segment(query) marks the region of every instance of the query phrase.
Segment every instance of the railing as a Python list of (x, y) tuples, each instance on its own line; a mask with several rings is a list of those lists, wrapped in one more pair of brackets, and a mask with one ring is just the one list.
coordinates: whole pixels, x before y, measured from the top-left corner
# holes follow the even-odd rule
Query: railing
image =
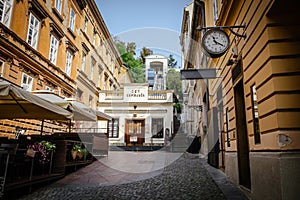
[[(169, 91), (153, 91), (149, 90), (148, 93), (148, 100), (167, 100), (167, 95), (172, 93)], [(123, 91), (106, 91), (105, 94), (105, 100), (123, 100), (124, 96)]]
[(148, 100), (166, 100), (167, 98), (167, 92), (161, 91), (149, 91), (148, 94)]

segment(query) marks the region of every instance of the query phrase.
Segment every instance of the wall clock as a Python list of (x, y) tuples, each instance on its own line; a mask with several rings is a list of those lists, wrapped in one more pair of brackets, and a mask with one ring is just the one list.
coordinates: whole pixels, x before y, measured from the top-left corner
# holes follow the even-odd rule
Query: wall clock
[(204, 34), (202, 38), (202, 46), (204, 49), (206, 53), (209, 56), (213, 58), (216, 58), (221, 56), (226, 52), (230, 45), (230, 41), (228, 36), (226, 32), (219, 28), (212, 28), (207, 31)]

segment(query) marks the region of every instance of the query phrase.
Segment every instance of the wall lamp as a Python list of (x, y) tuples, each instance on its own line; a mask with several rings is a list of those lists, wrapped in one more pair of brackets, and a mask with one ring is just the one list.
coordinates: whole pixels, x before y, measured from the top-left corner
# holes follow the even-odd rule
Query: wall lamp
[(21, 128), (17, 126), (16, 128), (15, 135), (15, 139), (18, 139), (20, 135), (24, 135), (26, 133), (27, 129), (28, 128)]

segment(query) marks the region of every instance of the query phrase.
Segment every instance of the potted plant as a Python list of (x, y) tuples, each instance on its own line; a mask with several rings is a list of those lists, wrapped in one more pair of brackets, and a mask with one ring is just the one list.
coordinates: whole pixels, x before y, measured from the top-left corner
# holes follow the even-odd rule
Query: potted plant
[(88, 150), (85, 148), (80, 148), (77, 153), (77, 155), (79, 158), (80, 159), (81, 159), (88, 154)]
[(54, 152), (56, 148), (56, 145), (51, 143), (51, 142), (42, 140), (44, 141), (39, 142), (35, 142), (34, 144), (29, 145), (27, 151), (26, 155), (33, 158), (37, 158), (38, 160), (41, 164), (45, 164), (49, 162), (50, 160), (50, 154), (51, 156), (53, 151)]
[(81, 147), (81, 145), (75, 144), (72, 149), (71, 152), (71, 153), (73, 160), (75, 160), (79, 151), (80, 151)]

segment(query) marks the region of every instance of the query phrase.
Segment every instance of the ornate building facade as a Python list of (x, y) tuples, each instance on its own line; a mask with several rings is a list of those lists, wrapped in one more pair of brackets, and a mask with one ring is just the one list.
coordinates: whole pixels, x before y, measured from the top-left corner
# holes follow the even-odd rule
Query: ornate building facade
[[(185, 62), (184, 69), (198, 69), (200, 74), (202, 69), (214, 69), (217, 76), (213, 79), (205, 79), (185, 80), (184, 89), (190, 99), (203, 107), (202, 111), (193, 123), (191, 127), (202, 127), (204, 131), (199, 133), (207, 139), (206, 147), (208, 151), (207, 160), (213, 166), (223, 168), (226, 174), (253, 199), (296, 199), (299, 195), (298, 184), (299, 186), (300, 152), (299, 133), (300, 129), (299, 122), (300, 113), (299, 96), (299, 51), (299, 14), (293, 4), (288, 4), (281, 0), (268, 1), (264, 0), (244, 1), (194, 0), (190, 9), (186, 7), (183, 21), (181, 43)], [(216, 27), (221, 25), (230, 38), (230, 48), (220, 57), (212, 58), (203, 50), (201, 42), (205, 31), (204, 27)], [(232, 31), (224, 26), (237, 26)]]
[[(0, 39), (0, 76), (5, 79), (19, 86), (28, 91), (41, 90), (48, 90), (62, 97), (71, 98), (75, 98), (93, 109), (97, 109), (99, 90), (106, 89), (114, 89), (119, 88), (119, 83), (120, 71), (123, 66), (118, 53), (113, 43), (109, 32), (94, 1), (92, 0), (83, 1), (75, 0), (5, 0), (0, 2), (1, 6)], [(1, 134), (9, 133), (14, 133), (16, 126), (27, 128), (27, 133), (38, 133), (40, 130), (40, 121), (16, 120), (1, 120), (0, 128)], [(47, 134), (54, 131), (54, 122), (46, 121), (44, 132)], [(56, 129), (61, 128), (59, 124), (55, 124)]]

